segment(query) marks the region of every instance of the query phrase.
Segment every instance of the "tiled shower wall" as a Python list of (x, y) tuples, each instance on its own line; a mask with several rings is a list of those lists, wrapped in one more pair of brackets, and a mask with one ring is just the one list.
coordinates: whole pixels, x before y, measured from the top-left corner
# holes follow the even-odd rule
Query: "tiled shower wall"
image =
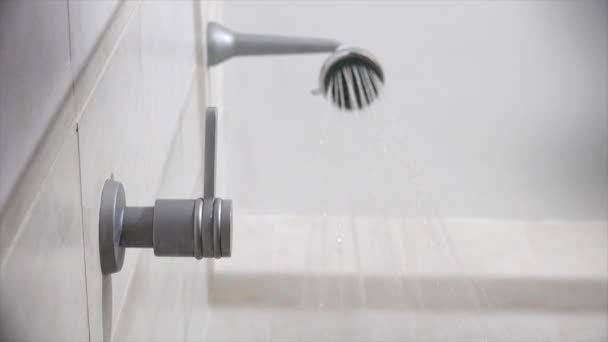
[[(171, 259), (149, 264), (150, 252), (128, 251), (123, 271), (112, 277), (101, 277), (97, 243), (99, 199), (104, 180), (112, 175), (125, 184), (128, 205), (151, 205), (159, 197), (195, 197), (202, 193), (202, 114), (211, 101), (203, 50), (205, 22), (218, 11), (214, 2), (172, 1), (2, 1), (0, 5), (0, 188), (0, 334), (3, 340), (47, 340), (200, 339), (202, 332), (197, 323), (204, 320), (208, 263)], [(179, 274), (189, 274), (189, 279), (180, 279)]]
[[(28, 1), (0, 3), (0, 340), (325, 340), (435, 340), (604, 341), (608, 335), (608, 283), (605, 170), (605, 78), (593, 76), (606, 73), (605, 42), (595, 43), (594, 27), (605, 28), (605, 3), (596, 2), (360, 2), (231, 2), (149, 1), (135, 2)], [(221, 195), (235, 199), (234, 256), (214, 264), (188, 259), (155, 258), (150, 251), (128, 251), (123, 271), (111, 277), (101, 277), (97, 247), (97, 213), (102, 182), (111, 175), (125, 184), (129, 205), (150, 205), (157, 197), (192, 197), (201, 194), (202, 110), (221, 99), (221, 69), (226, 70), (227, 104), (219, 107), (222, 123), (219, 172)], [(205, 20), (217, 16), (221, 6), (226, 12), (226, 24), (240, 30), (330, 36), (367, 47), (378, 54), (389, 72), (385, 97), (371, 116), (337, 116), (323, 99), (310, 97), (323, 56), (236, 59), (207, 75), (200, 49)], [(542, 120), (535, 116), (548, 103), (530, 95), (507, 101), (511, 111), (490, 104), (510, 94), (533, 94), (562, 101)], [(562, 139), (577, 149), (600, 142), (590, 155), (576, 151), (537, 160)], [(574, 38), (553, 30), (577, 23)], [(543, 59), (546, 49), (559, 52), (550, 64)], [(590, 49), (563, 49), (563, 42), (574, 42)], [(529, 84), (520, 72), (520, 66), (537, 77)], [(360, 17), (379, 20), (373, 28), (361, 24)], [(542, 172), (552, 167), (568, 164), (564, 172)], [(564, 70), (575, 76), (570, 83), (560, 81)], [(542, 23), (532, 20), (539, 12), (552, 20)], [(569, 121), (589, 111), (593, 120)], [(491, 67), (498, 59), (514, 68)], [(595, 104), (582, 114), (570, 109)], [(590, 79), (597, 85), (583, 92)], [(463, 87), (462, 79), (476, 80)]]

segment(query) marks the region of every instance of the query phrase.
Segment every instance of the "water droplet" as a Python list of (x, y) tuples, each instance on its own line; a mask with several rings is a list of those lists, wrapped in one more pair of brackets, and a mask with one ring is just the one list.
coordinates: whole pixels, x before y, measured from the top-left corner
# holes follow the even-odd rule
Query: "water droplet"
[(386, 153), (388, 153), (388, 149), (385, 145), (383, 148), (383, 152)]
[(328, 216), (327, 212), (324, 212), (323, 215), (323, 217), (327, 217)]
[(342, 238), (340, 237), (338, 238), (336, 239), (338, 240), (336, 240), (339, 245), (342, 241)]
[(320, 139), (319, 142), (320, 145), (323, 145), (327, 142), (323, 139)]

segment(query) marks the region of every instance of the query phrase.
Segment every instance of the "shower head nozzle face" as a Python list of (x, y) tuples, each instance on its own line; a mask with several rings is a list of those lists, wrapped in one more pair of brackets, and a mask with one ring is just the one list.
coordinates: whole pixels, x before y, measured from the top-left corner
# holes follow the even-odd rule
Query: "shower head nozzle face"
[(341, 48), (328, 58), (324, 64), (321, 71), (320, 84), (321, 89), (326, 97), (329, 97), (336, 106), (347, 111), (362, 109), (368, 106), (378, 98), (384, 82), (384, 73), (377, 59), (367, 51), (356, 48)]

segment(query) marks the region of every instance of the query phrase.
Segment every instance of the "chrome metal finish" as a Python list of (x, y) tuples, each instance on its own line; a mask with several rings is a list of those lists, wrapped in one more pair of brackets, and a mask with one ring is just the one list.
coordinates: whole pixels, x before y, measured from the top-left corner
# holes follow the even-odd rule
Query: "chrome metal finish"
[(235, 32), (215, 22), (209, 22), (207, 26), (207, 53), (208, 65), (213, 66), (221, 63), (233, 57), (238, 56), (290, 54), (318, 53), (334, 51), (339, 45), (338, 41), (327, 39), (270, 35), (252, 34)]
[(204, 161), (204, 198), (213, 198), (215, 195), (216, 152), (217, 140), (216, 134), (217, 128), (217, 108), (213, 107), (208, 107), (205, 116), (205, 143), (204, 150), (205, 148)]
[(155, 204), (153, 228), (154, 252), (155, 256), (195, 256), (195, 244), (194, 240), (193, 229), (195, 218), (195, 199), (157, 199)]
[(213, 204), (214, 205), (213, 210), (213, 216), (219, 218), (213, 221), (213, 232), (212, 236), (213, 246), (213, 253), (215, 258), (221, 258), (220, 242), (220, 238), (221, 234), (220, 229), (220, 224), (222, 208), (221, 201), (216, 199)]
[(111, 179), (105, 181), (101, 197), (100, 215), (99, 222), (99, 244), (101, 268), (104, 274), (108, 274), (118, 272), (122, 267), (124, 260), (124, 247), (120, 246), (120, 242), (123, 229), (123, 217), (126, 206), (126, 202), (124, 188), (121, 183), (117, 182)]
[(195, 199), (193, 227), (194, 229), (193, 233), (194, 237), (194, 256), (196, 259), (200, 259), (203, 257), (202, 252), (202, 223), (203, 205), (203, 201), (201, 198)]
[(366, 50), (353, 47), (342, 47), (338, 41), (326, 39), (240, 33), (231, 30), (215, 22), (209, 22), (207, 28), (207, 60), (210, 67), (221, 63), (235, 56), (294, 54), (329, 52), (335, 52), (324, 62), (319, 79), (319, 90), (312, 93), (321, 93), (330, 98), (335, 105), (341, 109), (349, 110), (362, 109), (370, 105), (378, 98), (384, 81), (384, 73), (376, 57)]
[(232, 200), (221, 200), (222, 209), (220, 213), (218, 218), (219, 224), (219, 230), (220, 234), (219, 238), (221, 254), (221, 257), (231, 257), (232, 235), (233, 237), (232, 226), (233, 219), (232, 217), (233, 213), (232, 204)]
[(157, 199), (154, 207), (127, 207), (124, 189), (121, 183), (109, 178), (105, 183), (102, 194), (99, 223), (99, 246), (102, 272), (107, 275), (121, 270), (124, 260), (124, 248), (153, 248), (156, 256), (190, 256), (199, 259), (206, 257), (221, 258), (231, 256), (232, 216), (232, 208), (231, 201), (218, 198), (174, 199)]
[(124, 186), (113, 179), (106, 180), (102, 191), (99, 220), (99, 247), (102, 272), (108, 274), (119, 272), (123, 265), (125, 248), (153, 248), (156, 256), (192, 256), (198, 259), (209, 257), (218, 258), (231, 256), (232, 234), (232, 201), (215, 197), (215, 174), (217, 134), (217, 108), (209, 107), (206, 113), (206, 129), (204, 164), (204, 197), (192, 199), (158, 199), (153, 207), (127, 207)]
[(322, 66), (319, 78), (319, 91), (327, 97), (329, 97), (335, 105), (342, 109), (348, 110), (361, 109), (368, 106), (378, 98), (384, 82), (384, 73), (377, 58), (367, 51), (359, 48), (351, 47), (342, 47), (327, 58)]
[(123, 230), (121, 235), (120, 246), (124, 247), (153, 248), (153, 232), (152, 228), (154, 217), (154, 207), (126, 207), (124, 212), (123, 225)]

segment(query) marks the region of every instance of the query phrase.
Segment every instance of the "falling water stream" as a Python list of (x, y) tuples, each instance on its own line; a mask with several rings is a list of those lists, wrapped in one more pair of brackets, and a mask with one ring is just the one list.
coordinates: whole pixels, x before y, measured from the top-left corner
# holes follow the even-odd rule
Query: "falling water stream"
[[(323, 114), (318, 137), (320, 155), (336, 153), (336, 149), (352, 146), (368, 158), (359, 159), (360, 163), (371, 164), (368, 179), (361, 179), (357, 172), (350, 176), (348, 170), (340, 170), (350, 181), (350, 190), (341, 197), (347, 211), (333, 216), (324, 211), (310, 228), (307, 249), (307, 267), (317, 270), (309, 273), (302, 291), (302, 306), (300, 310), (306, 311), (308, 306), (305, 302), (315, 291), (317, 295), (316, 313), (336, 314), (336, 308), (339, 313), (353, 315), (367, 324), (366, 337), (370, 339), (381, 335), (370, 331), (375, 320), (383, 316), (383, 309), (375, 306), (380, 297), (401, 302), (390, 304), (403, 309), (407, 314), (398, 317), (410, 332), (407, 336), (418, 336), (420, 329), (428, 329), (428, 322), (420, 324), (414, 315), (415, 309), (425, 308), (428, 293), (455, 294), (464, 290), (474, 310), (480, 311), (482, 304), (483, 292), (471, 280), (458, 287), (452, 282), (443, 282), (436, 277), (432, 282), (433, 289), (424, 288), (429, 283), (413, 280), (413, 287), (403, 283), (403, 278), (416, 274), (402, 271), (415, 265), (417, 261), (404, 258), (412, 244), (404, 246), (403, 239), (419, 239), (421, 236), (408, 236), (404, 225), (417, 225), (426, 231), (426, 241), (415, 241), (416, 248), (425, 248), (419, 255), (437, 255), (442, 269), (453, 274), (463, 274), (459, 259), (450, 237), (425, 186), (421, 168), (407, 149), (409, 145), (406, 134), (397, 123), (396, 116), (403, 115), (396, 107), (384, 113), (355, 114), (351, 117), (343, 116), (339, 118), (362, 129), (370, 130), (367, 136), (375, 137), (362, 146), (359, 141), (338, 141), (341, 137), (356, 138), (356, 135), (331, 134), (330, 121), (335, 119)], [(383, 194), (380, 189), (387, 189), (387, 185), (380, 182), (391, 182), (390, 187), (407, 194), (415, 200), (403, 204), (403, 212), (402, 216), (382, 206)], [(482, 340), (487, 339), (487, 323), (482, 319), (472, 320), (465, 317), (457, 320), (460, 326), (475, 325), (483, 334)], [(371, 213), (360, 212), (357, 208), (357, 203), (350, 201), (358, 196), (366, 196), (373, 205)], [(356, 279), (356, 298), (344, 294), (347, 279)], [(345, 336), (329, 328), (320, 336), (322, 340), (337, 340)], [(365, 195), (357, 185), (367, 182), (369, 193)], [(374, 277), (379, 277), (385, 282), (378, 288)], [(402, 170), (386, 172), (398, 164)], [(332, 167), (339, 168), (340, 160), (336, 160)], [(337, 298), (330, 298), (334, 291), (337, 286)], [(329, 169), (327, 174), (336, 174), (336, 169)], [(400, 179), (390, 179), (395, 174), (401, 175)], [(369, 293), (370, 290), (379, 290), (385, 293)], [(356, 300), (360, 305), (346, 302)], [(337, 301), (337, 306), (328, 302)], [(406, 215), (413, 212), (413, 218)], [(371, 294), (373, 302), (368, 303)], [(413, 289), (415, 294), (407, 293)], [(358, 165), (366, 170), (365, 165)]]
[[(458, 225), (446, 224), (428, 181), (427, 166), (415, 156), (413, 141), (400, 123), (407, 114), (398, 108), (360, 114), (324, 113), (319, 116), (318, 132), (309, 141), (318, 151), (312, 161), (320, 174), (328, 176), (315, 187), (314, 207), (319, 211), (247, 216), (236, 221), (240, 233), (235, 236), (235, 249), (240, 253), (216, 270), (220, 278), (224, 273), (243, 278), (242, 283), (222, 293), (216, 286), (209, 338), (230, 336), (213, 326), (213, 322), (222, 322), (229, 317), (247, 326), (247, 339), (275, 341), (292, 340), (342, 341), (347, 340), (470, 340), (483, 341), (500, 339), (513, 333), (531, 320), (545, 329), (542, 336), (551, 336), (558, 328), (553, 313), (538, 313), (529, 309), (543, 308), (545, 301), (507, 291), (491, 272), (483, 273), (490, 263), (470, 258), (487, 250), (481, 245), (492, 240), (465, 240), (492, 236), (474, 231), (465, 226), (463, 239)], [(506, 278), (522, 290), (535, 281)], [(530, 263), (529, 258), (519, 263)]]
[[(405, 275), (401, 271), (417, 260), (405, 260), (406, 264), (401, 264), (401, 256), (405, 254), (401, 239), (394, 239), (396, 233), (403, 239), (420, 237), (416, 236), (407, 237), (401, 227), (408, 222), (407, 212), (416, 212), (414, 224), (422, 226), (428, 232), (426, 241), (416, 242), (426, 249), (422, 254), (438, 255), (445, 269), (459, 274), (458, 259), (449, 236), (442, 224), (423, 182), (419, 168), (409, 152), (399, 148), (408, 145), (405, 134), (396, 123), (395, 116), (402, 115), (396, 108), (386, 114), (376, 113), (355, 114), (351, 117), (341, 116), (346, 122), (344, 126), (351, 123), (370, 131), (366, 136), (373, 136), (359, 153), (366, 155), (358, 162), (373, 165), (369, 170), (369, 179), (361, 179), (359, 172), (350, 177), (348, 170), (337, 170), (350, 178), (350, 192), (342, 195), (347, 212), (333, 216), (324, 211), (309, 230), (307, 266), (317, 270), (309, 273), (303, 289), (302, 298), (308, 297), (317, 291), (317, 313), (335, 313), (336, 309), (343, 314), (354, 314), (370, 325), (376, 318), (371, 317), (379, 310), (375, 303), (367, 303), (371, 294), (374, 302), (383, 296), (389, 299), (403, 302), (392, 304), (411, 312), (413, 308), (407, 309), (410, 286), (405, 289), (401, 280)], [(336, 153), (336, 149), (350, 146), (361, 148), (360, 141), (336, 141), (345, 135), (332, 135), (328, 116), (322, 116), (319, 132), (319, 154)], [(393, 182), (389, 185), (413, 197), (415, 201), (402, 204), (413, 208), (404, 208), (402, 217), (382, 207), (383, 195), (379, 189), (386, 189), (387, 185), (380, 182)], [(358, 196), (366, 196), (373, 205), (371, 213), (357, 211), (357, 203), (347, 203)], [(452, 283), (443, 284), (436, 278), (432, 284), (435, 288), (431, 293), (453, 293), (462, 289), (454, 287)], [(408, 335), (415, 336), (416, 329), (424, 329), (411, 314), (403, 317), (406, 327), (413, 331)], [(425, 301), (422, 283), (413, 287), (416, 293), (412, 304), (424, 307)], [(345, 282), (355, 276), (357, 297), (345, 296)], [(329, 328), (320, 339), (339, 340), (342, 335)], [(470, 283), (468, 288), (476, 306), (480, 305), (478, 292)], [(382, 276), (385, 284), (380, 284), (381, 288), (369, 288), (377, 276)], [(360, 193), (361, 188), (355, 185), (368, 182), (369, 194)], [(395, 165), (405, 166), (398, 172), (388, 173), (389, 168)], [(332, 286), (337, 286), (337, 298), (330, 298)], [(402, 174), (399, 180), (389, 178), (391, 174)], [(384, 294), (370, 293), (370, 289), (386, 291)], [(359, 303), (358, 309), (353, 309), (353, 299)], [(328, 305), (327, 301), (337, 301), (339, 305)], [(461, 318), (459, 324), (471, 324)], [(373, 334), (367, 330), (367, 338), (373, 338)], [(335, 169), (329, 169), (328, 174), (336, 174)], [(336, 160), (335, 168), (339, 168), (340, 160)], [(346, 135), (347, 138), (356, 138), (356, 135)], [(329, 261), (333, 258), (337, 259), (335, 264)], [(307, 310), (305, 303), (301, 310)], [(346, 268), (347, 264), (355, 268)]]

